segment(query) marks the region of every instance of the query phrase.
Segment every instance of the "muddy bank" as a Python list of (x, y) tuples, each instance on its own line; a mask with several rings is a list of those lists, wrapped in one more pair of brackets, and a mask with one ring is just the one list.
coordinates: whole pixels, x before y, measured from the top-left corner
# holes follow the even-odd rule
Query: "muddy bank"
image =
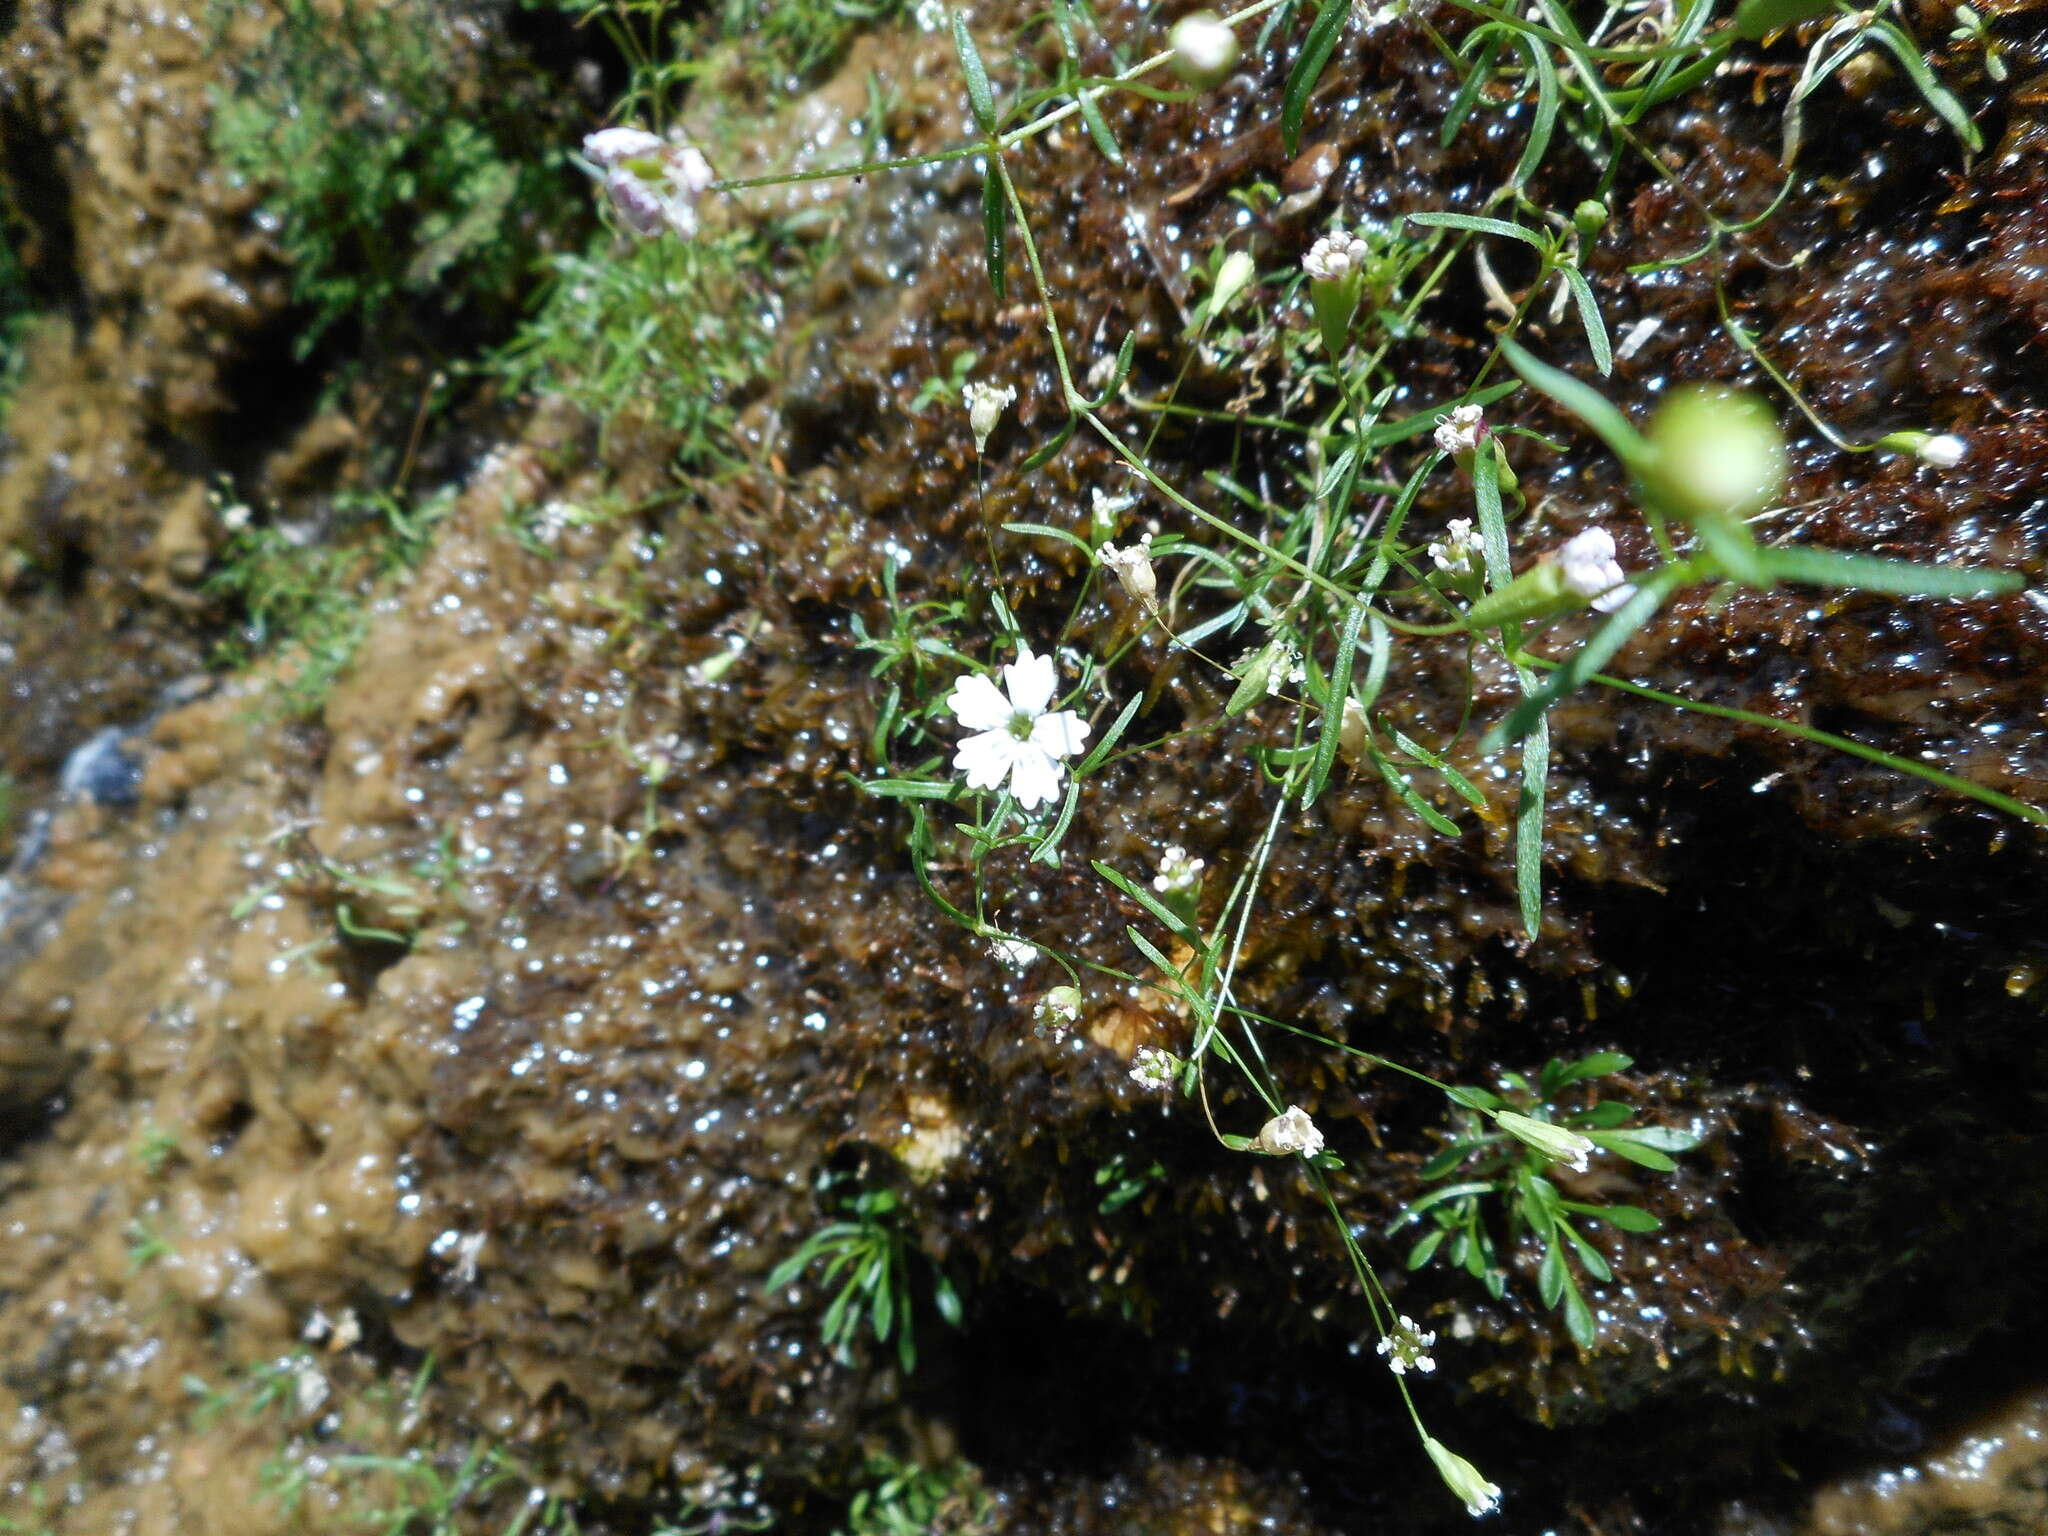
[[(517, 1467), (462, 1508), (501, 1527), (531, 1486), (579, 1499), (584, 1530), (647, 1532), (680, 1501), (830, 1530), (879, 1453), (959, 1473), (927, 1524), (1037, 1531), (1454, 1528), (1419, 1459), (1329, 1226), (1291, 1164), (1250, 1164), (1126, 1075), (1141, 1044), (1187, 1045), (1188, 1023), (1161, 992), (1090, 982), (1073, 1036), (1033, 1028), (1043, 976), (1015, 976), (936, 914), (903, 857), (904, 813), (857, 790), (882, 699), (858, 635), (890, 632), (884, 563), (912, 599), (974, 598), (991, 550), (1028, 632), (1056, 631), (1081, 588), (1079, 554), (1001, 524), (1075, 525), (1093, 490), (1125, 488), (1105, 451), (1078, 441), (1044, 474), (1017, 471), (1056, 421), (1057, 387), (1029, 306), (988, 293), (974, 179), (948, 167), (844, 191), (786, 239), (818, 254), (775, 325), (773, 365), (731, 387), (733, 465), (677, 475), (675, 432), (630, 413), (597, 422), (561, 400), (493, 400), (426, 431), (414, 496), (451, 484), (414, 567), (360, 578), (361, 643), (312, 712), (279, 713), (289, 650), (227, 675), (202, 662), (246, 617), (199, 594), (231, 536), (207, 490), (225, 472), (260, 520), (294, 524), (406, 448), (413, 410), (261, 414), (286, 363), (258, 339), (289, 310), (274, 252), (249, 248), (250, 192), (221, 184), (205, 145), (100, 89), (111, 69), (182, 124), (209, 99), (192, 19), (83, 7), (17, 16), (6, 94), (12, 185), (19, 125), (69, 188), (74, 297), (39, 336), (9, 418), (0, 525), (12, 557), (1, 748), (21, 806), (1, 932), (1, 1493), (62, 1531), (344, 1531), (392, 1488), (356, 1457), (414, 1454), (449, 1477), (481, 1446)], [(1273, 1064), (1346, 1157), (1336, 1190), (1405, 1309), (1441, 1336), (1430, 1423), (1514, 1491), (1514, 1530), (1939, 1530), (1968, 1500), (1859, 1504), (1831, 1482), (1897, 1464), (2026, 1380), (2043, 1253), (2040, 836), (1895, 773), (1746, 725), (1604, 694), (1560, 711), (1545, 932), (1521, 941), (1503, 819), (1442, 840), (1366, 776), (1281, 823), (1242, 978), (1249, 1006), (1467, 1082), (1602, 1047), (1637, 1059), (1616, 1096), (1706, 1140), (1668, 1179), (1601, 1170), (1585, 1192), (1642, 1203), (1665, 1230), (1613, 1241), (1590, 1354), (1535, 1300), (1528, 1252), (1503, 1300), (1433, 1270), (1406, 1277), (1387, 1238), (1444, 1126), (1439, 1100), (1305, 1046), (1276, 1045)], [(1986, 120), (1996, 146), (1967, 171), (1898, 81), (1836, 103), (1804, 196), (1720, 263), (1636, 278), (1625, 267), (1697, 243), (1691, 211), (1645, 183), (1614, 189), (1621, 235), (1592, 264), (1621, 326), (1655, 319), (1613, 386), (1633, 406), (1673, 380), (1751, 376), (1714, 314), (1716, 275), (1813, 402), (1855, 437), (1912, 425), (1968, 431), (1972, 455), (1948, 474), (1799, 438), (1786, 528), (1824, 544), (2041, 573), (2048, 428), (2028, 395), (2048, 322), (2033, 211), (2044, 206), (2039, 92), (2011, 91)], [(1203, 100), (1118, 117), (1130, 164), (1111, 172), (1072, 134), (1017, 157), (1072, 338), (1138, 337), (1134, 398), (1163, 392), (1186, 362), (1192, 266), (1227, 234), (1281, 267), (1327, 219), (1476, 205), (1520, 148), (1505, 114), (1438, 143), (1455, 79), (1410, 27), (1347, 37), (1303, 153), (1289, 161), (1248, 103), (1280, 89), (1285, 52)], [(2042, 796), (2044, 616), (2025, 598), (1972, 603), (1829, 597), (1791, 589), (1674, 605), (1614, 666), (1694, 698), (1818, 726), (2020, 796)], [(1273, 814), (1269, 787), (1241, 767), (1257, 716), (1201, 737), (1232, 689), (1151, 634), (1104, 681), (1163, 743), (1097, 777), (1058, 872), (1017, 859), (998, 873), (1035, 938), (1142, 970), (1117, 893), (1075, 874), (1091, 858), (1149, 874), (1169, 840), (1231, 872)], [(826, 1294), (761, 1282), (837, 1211), (838, 1174), (897, 1194), (907, 1239), (962, 1290), (962, 1329), (921, 1307), (914, 1374), (873, 1346), (839, 1360), (818, 1335)], [(706, 89), (692, 125), (744, 169), (785, 141), (836, 154), (888, 78), (888, 140), (911, 153), (964, 132), (946, 45), (905, 25), (878, 34), (764, 135)], [(1769, 200), (1774, 117), (1740, 71), (1713, 100), (1653, 121), (1719, 208)], [(1571, 421), (1532, 409), (1514, 460), (1552, 535), (1621, 520), (1621, 476)], [(1456, 394), (1486, 333), (1478, 280), (1457, 283), (1402, 352), (1401, 415)], [(1175, 483), (1286, 473), (1291, 449), (1258, 427), (1167, 423), (1155, 455)], [(966, 348), (1022, 395), (980, 464), (958, 409), (907, 407)], [(1449, 734), (1466, 663), (1449, 645), (1404, 651), (1392, 706), (1411, 729)], [(132, 795), (58, 783), (74, 748), (110, 722), (131, 728)], [(1191, 399), (1270, 410), (1286, 381), (1259, 356), (1230, 376), (1191, 368)], [(1131, 633), (1129, 606), (1096, 588), (1070, 639), (1106, 657)], [(1228, 192), (1261, 177), (1290, 190), (1289, 210), (1247, 221)], [(304, 1346), (306, 1366), (265, 1399), (250, 1372)], [(1414, 515), (1434, 529), (1464, 506), (1448, 475)], [(1477, 707), (1498, 713), (1515, 681), (1479, 665)], [(719, 215), (744, 228), (794, 211), (766, 196)], [(1537, 335), (1565, 363), (1584, 344), (1563, 324)]]

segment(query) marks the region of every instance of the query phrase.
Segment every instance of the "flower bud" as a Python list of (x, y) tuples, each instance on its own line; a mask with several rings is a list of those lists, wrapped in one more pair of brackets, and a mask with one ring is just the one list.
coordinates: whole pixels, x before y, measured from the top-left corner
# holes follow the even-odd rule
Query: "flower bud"
[(1766, 507), (1779, 492), (1788, 470), (1783, 438), (1770, 410), (1755, 396), (1710, 386), (1692, 386), (1674, 392), (1657, 411), (1649, 432), (1654, 455), (1646, 477), (1653, 491), (1676, 513), (1692, 522), (1704, 519), (1742, 520)]
[(1968, 447), (1966, 440), (1954, 434), (1931, 434), (1920, 431), (1901, 431), (1892, 433), (1879, 440), (1878, 446), (1911, 454), (1932, 467), (1944, 470), (1954, 468), (1966, 456)]
[(1233, 30), (1212, 11), (1200, 11), (1183, 18), (1170, 32), (1173, 71), (1183, 80), (1198, 87), (1212, 87), (1228, 75), (1239, 57), (1239, 45)]
[(1433, 1438), (1424, 1435), (1424, 1447), (1446, 1485), (1465, 1505), (1469, 1513), (1476, 1517), (1491, 1513), (1499, 1505), (1500, 1493), (1498, 1486), (1486, 1480), (1470, 1462), (1454, 1453)]
[(1502, 1110), (1494, 1113), (1493, 1118), (1501, 1129), (1552, 1161), (1565, 1164), (1580, 1172), (1586, 1171), (1588, 1158), (1596, 1149), (1595, 1144), (1587, 1137), (1575, 1131), (1511, 1111)]
[(1262, 1128), (1252, 1144), (1252, 1150), (1266, 1155), (1283, 1156), (1298, 1154), (1312, 1158), (1323, 1150), (1324, 1137), (1307, 1113), (1297, 1106), (1290, 1106), (1284, 1113), (1269, 1120)]
[(1609, 210), (1603, 202), (1593, 199), (1585, 199), (1577, 205), (1573, 213), (1574, 226), (1582, 240), (1591, 242), (1604, 227), (1609, 217)]

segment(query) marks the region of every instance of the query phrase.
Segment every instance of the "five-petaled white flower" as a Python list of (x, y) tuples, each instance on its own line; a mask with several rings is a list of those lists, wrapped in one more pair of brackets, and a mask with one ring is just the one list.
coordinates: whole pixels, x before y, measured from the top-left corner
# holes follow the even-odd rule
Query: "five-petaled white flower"
[(1612, 612), (1633, 597), (1636, 588), (1626, 582), (1623, 571), (1616, 558), (1616, 545), (1610, 533), (1600, 528), (1590, 528), (1575, 536), (1558, 550), (1557, 555), (1566, 586), (1577, 595), (1590, 599), (1592, 607), (1601, 612)]
[(1050, 803), (1058, 796), (1065, 771), (1064, 759), (1079, 753), (1091, 729), (1076, 711), (1048, 711), (1057, 685), (1053, 658), (1035, 655), (1022, 644), (1016, 660), (1003, 667), (1007, 694), (985, 675), (972, 674), (959, 678), (945, 702), (959, 724), (973, 733), (960, 743), (953, 762), (974, 789), (997, 789), (1007, 780), (1020, 807), (1028, 811)]
[(1436, 1337), (1434, 1332), (1420, 1329), (1410, 1317), (1400, 1315), (1393, 1329), (1378, 1342), (1378, 1352), (1387, 1359), (1389, 1369), (1396, 1375), (1404, 1375), (1411, 1369), (1423, 1374), (1433, 1372), (1436, 1364), (1428, 1352)]

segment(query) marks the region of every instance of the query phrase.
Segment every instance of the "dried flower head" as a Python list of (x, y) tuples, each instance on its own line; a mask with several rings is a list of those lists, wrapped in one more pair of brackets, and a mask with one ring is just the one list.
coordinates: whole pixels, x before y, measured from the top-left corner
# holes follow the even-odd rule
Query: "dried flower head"
[(1378, 1342), (1378, 1353), (1386, 1358), (1389, 1369), (1396, 1375), (1404, 1375), (1411, 1369), (1423, 1375), (1434, 1371), (1435, 1363), (1428, 1351), (1435, 1341), (1435, 1332), (1420, 1329), (1411, 1318), (1401, 1314), (1392, 1330)]
[(1106, 543), (1096, 552), (1099, 563), (1113, 575), (1127, 594), (1149, 607), (1156, 603), (1157, 581), (1150, 557), (1151, 534), (1147, 532), (1133, 545), (1121, 547)]

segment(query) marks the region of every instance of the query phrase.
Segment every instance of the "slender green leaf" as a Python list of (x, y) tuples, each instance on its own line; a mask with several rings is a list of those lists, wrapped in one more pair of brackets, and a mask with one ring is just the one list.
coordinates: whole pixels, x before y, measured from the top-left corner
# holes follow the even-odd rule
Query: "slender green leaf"
[(1511, 366), (1527, 383), (1559, 404), (1599, 435), (1635, 474), (1643, 475), (1653, 460), (1653, 448), (1612, 403), (1589, 386), (1533, 356), (1511, 338), (1503, 337), (1499, 343)]
[(1580, 688), (1652, 617), (1671, 589), (1693, 574), (1683, 565), (1664, 567), (1637, 584), (1635, 592), (1601, 624), (1585, 642), (1539, 686), (1532, 688), (1503, 721), (1490, 731), (1482, 743), (1482, 751), (1490, 753), (1530, 734), (1555, 702)]
[(1448, 212), (1428, 212), (1406, 215), (1407, 222), (1427, 227), (1450, 228), (1514, 238), (1541, 250), (1548, 246), (1543, 236), (1522, 226), (1506, 221), (1483, 216)]
[[(999, 301), (1007, 297), (1007, 234), (1008, 212), (1000, 178), (992, 166), (985, 176), (983, 184), (983, 214), (986, 262), (992, 288)], [(964, 27), (956, 14), (956, 28)]]
[(1084, 778), (1096, 770), (1107, 757), (1110, 751), (1122, 736), (1143, 704), (1144, 695), (1140, 692), (1131, 698), (1112, 723), (1109, 729), (1074, 770), (1074, 778)]
[(1533, 727), (1522, 740), (1522, 761), (1523, 775), (1516, 816), (1515, 862), (1519, 905), (1525, 933), (1532, 942), (1540, 935), (1542, 912), (1542, 856), (1544, 837), (1545, 801), (1550, 742), (1547, 716), (1539, 714)]
[(1593, 291), (1586, 278), (1575, 266), (1563, 266), (1559, 269), (1571, 290), (1577, 305), (1593, 359), (1600, 373), (1605, 376), (1611, 373), (1613, 360), (1610, 340)]
[(1136, 901), (1152, 917), (1199, 951), (1205, 948), (1201, 935), (1182, 917), (1163, 904), (1151, 893), (1110, 866), (1098, 860), (1091, 862), (1091, 866), (1099, 876)]
[(1539, 38), (1525, 34), (1520, 39), (1537, 80), (1538, 99), (1529, 134), (1509, 185), (1520, 187), (1526, 184), (1540, 166), (1548, 149), (1562, 101), (1562, 91), (1556, 67), (1547, 44)]
[(1568, 1280), (1563, 1246), (1554, 1241), (1546, 1248), (1539, 1272), (1539, 1293), (1545, 1306), (1555, 1308), (1562, 1299)]
[(1953, 132), (1969, 153), (1980, 153), (1984, 146), (1983, 136), (1958, 99), (1937, 78), (1912, 38), (1891, 21), (1879, 21), (1871, 27), (1871, 35), (1894, 55), (1929, 106)]
[(1586, 1219), (1604, 1221), (1624, 1231), (1644, 1233), (1660, 1230), (1662, 1223), (1657, 1217), (1638, 1207), (1626, 1205), (1603, 1206), (1571, 1206)]
[[(955, 10), (952, 17), (952, 32), (954, 44), (968, 92), (970, 108), (978, 128), (984, 135), (993, 136), (998, 128), (992, 90), (986, 70), (969, 28), (964, 11)], [(990, 179), (997, 180), (991, 168)]]
[(1351, 0), (1322, 0), (1285, 85), (1281, 118), (1284, 152), (1291, 157), (1297, 153), (1307, 106), (1349, 19)]
[(1438, 1228), (1422, 1236), (1410, 1250), (1406, 1260), (1406, 1268), (1411, 1271), (1418, 1270), (1428, 1263), (1448, 1235), (1448, 1229)]
[(1335, 763), (1341, 739), (1346, 702), (1360, 632), (1368, 612), (1368, 603), (1354, 599), (1347, 613), (1329, 679), (1319, 739), (1301, 799), (1304, 809), (1321, 796)]
[(1511, 584), (1513, 573), (1499, 486), (1499, 461), (1490, 436), (1472, 456), (1475, 508), (1480, 525), (1487, 585), (1490, 590), (1499, 590)]
[(2018, 571), (1965, 567), (1944, 567), (1807, 547), (1763, 548), (1758, 554), (1767, 573), (1775, 579), (1909, 596), (1968, 597), (2013, 593), (2024, 588), (2025, 578)]
[(1483, 793), (1463, 775), (1435, 753), (1416, 742), (1398, 729), (1389, 724), (1387, 728), (1391, 737), (1399, 749), (1420, 761), (1444, 778), (1456, 793), (1476, 809), (1484, 812), (1488, 803)]
[(1625, 1133), (1590, 1130), (1582, 1133), (1604, 1149), (1642, 1166), (1665, 1172), (1675, 1171), (1677, 1164), (1662, 1152), (1625, 1138)]
[(1020, 473), (1028, 473), (1042, 467), (1057, 457), (1074, 435), (1079, 418), (1069, 415), (1046, 442), (1027, 456), (1020, 467)]
[(1575, 1283), (1568, 1283), (1564, 1300), (1564, 1310), (1567, 1329), (1576, 1344), (1583, 1350), (1592, 1351), (1597, 1341), (1597, 1328), (1590, 1310)]
[(1433, 830), (1446, 837), (1457, 838), (1463, 835), (1457, 824), (1445, 816), (1418, 793), (1407, 778), (1376, 744), (1368, 740), (1368, 753), (1385, 781), (1403, 803)]

